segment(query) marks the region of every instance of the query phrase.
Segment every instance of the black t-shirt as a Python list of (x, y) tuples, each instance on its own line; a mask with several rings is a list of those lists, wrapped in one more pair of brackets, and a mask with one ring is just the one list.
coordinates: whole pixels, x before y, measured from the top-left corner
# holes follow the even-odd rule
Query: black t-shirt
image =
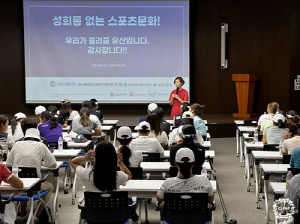
[(93, 109), (91, 110), (91, 114), (92, 114), (98, 117), (99, 120), (102, 120), (103, 118), (103, 116), (101, 110), (97, 110)]
[[(195, 158), (195, 166), (202, 166), (204, 162), (205, 158), (205, 151), (206, 149), (198, 143), (194, 143), (194, 149), (190, 149), (194, 152)], [(170, 149), (170, 164), (173, 166), (175, 166), (175, 157), (178, 150), (185, 147), (188, 148), (188, 143), (181, 143), (179, 144), (173, 145)]]
[(173, 119), (174, 119), (174, 126), (179, 127), (181, 125), (182, 115), (183, 114), (177, 114), (179, 115), (175, 115)]

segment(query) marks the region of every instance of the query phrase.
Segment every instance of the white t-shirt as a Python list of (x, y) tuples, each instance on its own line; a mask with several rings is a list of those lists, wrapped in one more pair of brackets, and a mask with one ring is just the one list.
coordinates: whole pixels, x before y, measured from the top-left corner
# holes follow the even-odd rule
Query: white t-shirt
[(271, 126), (266, 128), (263, 134), (266, 135), (267, 140), (267, 144), (279, 144), (280, 140), (283, 139), (284, 141), (285, 137), (285, 133), (289, 130), (286, 128), (280, 128), (277, 126)]
[[(143, 160), (143, 156), (141, 151), (139, 150), (131, 150), (131, 157), (129, 159), (130, 167), (139, 167), (139, 165)], [(117, 150), (117, 152), (120, 152), (121, 145)]]
[[(99, 120), (97, 116), (92, 114), (91, 113), (89, 119), (95, 123), (98, 124)], [(73, 119), (73, 120), (79, 118), (80, 120), (80, 116), (78, 113)]]
[(168, 138), (166, 133), (164, 132), (166, 131), (162, 131), (162, 133), (160, 135), (156, 136), (154, 131), (153, 130), (151, 131), (150, 132), (148, 136), (150, 138), (156, 138), (160, 143), (160, 144), (164, 145), (168, 145)]
[(66, 120), (73, 120), (75, 116), (79, 115), (79, 114), (76, 110), (72, 110), (68, 119)]
[[(169, 135), (169, 145), (172, 145), (174, 143), (178, 144), (176, 143), (180, 140), (179, 129), (180, 128), (177, 128), (173, 129), (171, 133)], [(204, 141), (202, 137), (202, 136), (198, 130), (196, 130), (196, 139), (194, 141), (195, 143), (199, 143), (201, 146), (204, 142)]]
[(261, 126), (265, 120), (272, 120), (272, 119), (274, 115), (275, 114), (269, 113), (271, 114), (265, 114), (261, 115), (258, 121), (258, 125), (260, 125)]
[[(94, 185), (93, 178), (93, 174), (92, 169), (88, 169), (81, 166), (77, 166), (76, 168), (76, 172), (78, 179), (82, 181), (85, 187), (85, 191), (94, 192), (102, 192)], [(120, 190), (120, 185), (121, 185), (125, 186), (127, 182), (128, 178), (128, 175), (121, 171), (117, 171), (116, 186), (117, 189), (115, 190)], [(104, 179), (103, 181), (105, 181)]]
[(282, 147), (282, 151), (286, 153), (288, 153), (288, 155), (291, 155), (294, 149), (300, 147), (300, 136), (295, 136), (289, 139), (284, 140)]
[(20, 123), (17, 123), (16, 127), (15, 132), (13, 135), (12, 132), (11, 126), (8, 127), (8, 133), (12, 135), (14, 139), (14, 141), (17, 141), (23, 138), (24, 136), (24, 134), (22, 130), (21, 125)]
[(139, 150), (142, 152), (148, 152), (159, 153), (162, 155), (164, 155), (164, 151), (161, 145), (157, 139), (155, 138), (150, 138), (147, 136), (140, 136), (136, 139), (132, 140), (132, 141), (129, 146), (132, 150)]
[(12, 166), (15, 161), (19, 167), (36, 167), (38, 177), (41, 177), (41, 168), (42, 160), (44, 160), (45, 166), (51, 168), (55, 168), (56, 166), (56, 160), (52, 153), (50, 151), (46, 146), (46, 145), (41, 142), (27, 140), (23, 140), (15, 143), (11, 151), (8, 156), (6, 163), (7, 168)]
[(157, 193), (158, 197), (162, 199), (164, 199), (164, 194), (165, 192), (176, 193), (189, 193), (193, 192), (198, 193), (208, 193), (208, 197), (213, 195), (213, 188), (208, 178), (200, 175), (195, 175), (187, 179), (183, 179), (176, 177), (166, 179), (164, 183), (161, 186)]

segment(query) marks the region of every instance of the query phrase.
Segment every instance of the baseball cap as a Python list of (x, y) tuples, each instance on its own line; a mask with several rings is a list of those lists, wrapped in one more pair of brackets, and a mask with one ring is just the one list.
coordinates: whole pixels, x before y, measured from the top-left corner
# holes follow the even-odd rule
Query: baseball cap
[(36, 115), (40, 115), (43, 111), (46, 111), (46, 108), (43, 106), (40, 105), (35, 108), (35, 113)]
[(71, 101), (67, 98), (62, 98), (61, 101), (62, 104), (69, 103)]
[(179, 163), (184, 163), (183, 158), (187, 157), (189, 160), (189, 162), (194, 162), (195, 160), (194, 154), (192, 150), (188, 148), (182, 148), (178, 150), (176, 154), (175, 161)]
[(140, 122), (138, 126), (138, 130), (141, 130), (150, 131), (150, 124), (148, 122), (144, 121), (142, 122)]
[(151, 112), (157, 108), (158, 107), (157, 104), (153, 103), (150, 103), (148, 106), (148, 110)]
[(272, 117), (272, 121), (275, 121), (273, 122), (278, 123), (279, 120), (282, 120), (282, 122), (285, 122), (285, 117), (281, 114), (275, 114), (273, 118)]
[(17, 120), (22, 118), (26, 118), (26, 115), (24, 113), (20, 112), (18, 114), (17, 112), (14, 116), (15, 119)]
[(117, 134), (117, 138), (121, 139), (125, 139), (132, 138), (132, 133), (131, 129), (127, 126), (123, 126), (119, 128)]
[(182, 118), (189, 118), (193, 119), (194, 117), (193, 113), (189, 111), (187, 111), (183, 113)]

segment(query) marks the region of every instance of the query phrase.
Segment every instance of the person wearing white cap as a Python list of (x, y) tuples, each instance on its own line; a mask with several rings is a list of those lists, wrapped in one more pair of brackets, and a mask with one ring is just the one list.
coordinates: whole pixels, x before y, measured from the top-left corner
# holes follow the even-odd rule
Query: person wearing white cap
[(23, 113), (19, 112), (20, 113), (16, 113), (14, 117), (11, 121), (11, 125), (9, 129), (8, 130), (12, 135), (15, 141), (21, 140), (24, 136), (24, 134), (21, 127), (21, 123), (26, 117), (27, 116)]
[[(152, 113), (154, 110), (158, 108), (158, 107), (156, 103), (150, 103), (148, 106), (147, 113), (148, 111), (148, 114)], [(146, 121), (147, 117), (147, 116), (148, 115), (144, 116), (139, 119), (139, 123), (143, 121)]]
[(282, 114), (278, 113), (274, 115), (273, 119), (272, 117), (273, 124), (274, 125), (267, 128), (266, 128), (263, 134), (263, 143), (266, 144), (279, 144), (279, 143), (281, 139), (285, 139), (285, 134), (288, 130), (285, 125), (286, 118), (285, 120), (285, 118)]
[(276, 102), (272, 102), (267, 105), (267, 114), (265, 111), (265, 114), (261, 115), (259, 118), (258, 123), (258, 127), (256, 127), (260, 130), (263, 124), (266, 120), (272, 120), (273, 117), (279, 109), (279, 104)]
[(142, 152), (139, 150), (131, 150), (129, 147), (129, 145), (132, 140), (132, 132), (130, 128), (126, 126), (123, 126), (119, 128), (117, 134), (117, 139), (120, 143), (120, 147), (117, 150), (117, 152), (121, 153), (123, 158), (123, 163), (124, 163), (126, 167), (139, 167), (141, 162), (143, 161), (143, 159)]
[(164, 151), (161, 145), (157, 139), (155, 138), (149, 138), (148, 136), (150, 132), (150, 125), (148, 122), (144, 121), (140, 123), (139, 122), (138, 129), (139, 136), (138, 138), (133, 140), (130, 145), (129, 145), (132, 150), (139, 150), (143, 152), (148, 152), (159, 153), (162, 155), (164, 155)]
[(40, 105), (36, 107), (35, 110), (35, 114), (38, 116), (39, 115), (44, 111), (46, 111), (46, 108), (43, 106)]
[(157, 200), (160, 204), (164, 199), (164, 192), (174, 192), (183, 193), (187, 192), (204, 193), (208, 193), (208, 202), (213, 203), (214, 198), (212, 185), (211, 184), (207, 177), (200, 175), (192, 175), (192, 169), (195, 164), (195, 159), (193, 151), (188, 148), (182, 148), (177, 151), (175, 159), (176, 165), (178, 168), (178, 172), (177, 177), (168, 178), (161, 186), (157, 193)]
[[(45, 166), (51, 168), (56, 168), (56, 160), (55, 158), (46, 145), (42, 143), (39, 130), (37, 129), (37, 125), (34, 119), (26, 118), (22, 123), (22, 128), (25, 133), (25, 137), (24, 137), (23, 141), (19, 141), (15, 143), (11, 151), (8, 156), (6, 163), (6, 167), (11, 167), (16, 160), (19, 167), (36, 167), (37, 171), (37, 176), (41, 178), (41, 166), (44, 161)], [(48, 190), (48, 194), (44, 196), (44, 200), (46, 204), (49, 202), (53, 190), (53, 186), (50, 182), (46, 181), (41, 184), (41, 191)], [(28, 219), (28, 212), (26, 216), (26, 202), (21, 204), (21, 217), (19, 217), (20, 222)], [(36, 214), (37, 218), (41, 213), (43, 209), (43, 206), (41, 206)], [(35, 128), (28, 128), (26, 131), (26, 127), (34, 125), (35, 123)]]

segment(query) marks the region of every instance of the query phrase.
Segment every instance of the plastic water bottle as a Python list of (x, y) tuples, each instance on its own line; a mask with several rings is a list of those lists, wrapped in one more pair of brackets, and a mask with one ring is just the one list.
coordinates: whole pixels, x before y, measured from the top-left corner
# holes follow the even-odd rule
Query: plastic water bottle
[(257, 127), (254, 132), (254, 142), (257, 143), (258, 141), (258, 132)]
[(14, 162), (12, 168), (12, 174), (18, 177), (18, 167), (17, 162)]
[(58, 142), (58, 150), (59, 152), (63, 152), (63, 141), (61, 137), (59, 137)]
[(266, 112), (264, 112), (264, 115), (266, 115)]
[(289, 170), (286, 176), (286, 187), (287, 187), (290, 181), (293, 177), (292, 171)]
[(283, 142), (285, 140), (281, 139), (279, 143), (279, 155), (281, 155), (281, 153)]
[(206, 167), (202, 167), (201, 175), (207, 177), (207, 172)]

